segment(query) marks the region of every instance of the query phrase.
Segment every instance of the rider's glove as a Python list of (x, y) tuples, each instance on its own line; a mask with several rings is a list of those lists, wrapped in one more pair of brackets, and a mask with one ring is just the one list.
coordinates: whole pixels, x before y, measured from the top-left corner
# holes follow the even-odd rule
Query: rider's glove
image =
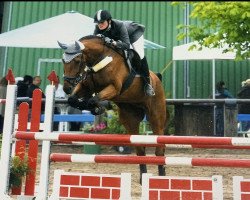
[(102, 38), (104, 38), (104, 35), (100, 34), (95, 35)]
[(104, 37), (106, 38), (104, 39), (105, 43), (110, 44), (112, 44), (114, 40), (108, 37)]

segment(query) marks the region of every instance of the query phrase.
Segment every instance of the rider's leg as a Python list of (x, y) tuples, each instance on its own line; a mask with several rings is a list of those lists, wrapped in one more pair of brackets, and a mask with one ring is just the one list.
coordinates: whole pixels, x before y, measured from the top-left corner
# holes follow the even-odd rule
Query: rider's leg
[(141, 71), (144, 77), (145, 83), (145, 93), (149, 96), (154, 96), (155, 94), (153, 87), (150, 84), (149, 68), (148, 65), (147, 60), (144, 53), (144, 36), (142, 35), (139, 39), (132, 44), (133, 49), (137, 52), (140, 57), (142, 66), (141, 67), (142, 70)]
[(144, 57), (141, 61), (142, 72), (145, 80), (145, 84), (144, 88), (145, 92), (148, 96), (154, 96), (155, 94), (153, 87), (151, 86), (150, 81), (149, 69), (146, 57), (144, 55)]

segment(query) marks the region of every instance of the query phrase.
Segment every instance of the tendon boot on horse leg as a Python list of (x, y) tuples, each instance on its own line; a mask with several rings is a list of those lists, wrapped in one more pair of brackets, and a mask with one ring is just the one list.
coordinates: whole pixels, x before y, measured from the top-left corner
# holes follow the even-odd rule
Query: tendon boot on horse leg
[(77, 98), (77, 96), (75, 95), (73, 95), (68, 98), (68, 103), (71, 107), (76, 108), (82, 110), (88, 109), (87, 108), (87, 103), (88, 101), (84, 98)]
[(147, 166), (145, 164), (141, 164), (139, 165), (140, 169), (140, 183), (142, 186), (142, 175), (143, 173), (147, 173)]
[(165, 166), (163, 165), (158, 165), (158, 175), (161, 176), (165, 176), (166, 174), (165, 170)]
[[(146, 164), (139, 164), (140, 172), (140, 184), (142, 184), (142, 175), (143, 173), (147, 173), (147, 168)], [(145, 152), (145, 147), (136, 147), (136, 152), (137, 156), (145, 156), (146, 155)]]
[[(156, 147), (155, 151), (155, 155), (158, 156), (164, 156), (165, 152), (165, 149), (162, 147)], [(163, 165), (158, 165), (158, 175), (161, 176), (165, 176), (166, 174), (165, 170), (165, 166)]]
[(105, 112), (105, 108), (101, 105), (100, 106), (100, 102), (98, 97), (97, 95), (93, 97), (92, 97), (89, 99), (87, 105), (89, 111), (90, 109), (91, 113), (91, 114), (95, 115), (99, 115), (104, 113)]
[(145, 92), (147, 96), (154, 96), (155, 94), (154, 90), (150, 83), (150, 79), (149, 70), (148, 63), (146, 58), (144, 55), (144, 57), (141, 61), (141, 65), (142, 69), (141, 71), (143, 75), (145, 84), (144, 89)]

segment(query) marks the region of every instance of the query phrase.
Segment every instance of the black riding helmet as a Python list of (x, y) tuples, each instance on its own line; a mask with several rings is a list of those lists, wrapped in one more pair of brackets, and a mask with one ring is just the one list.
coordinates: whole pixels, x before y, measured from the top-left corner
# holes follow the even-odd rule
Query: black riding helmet
[(108, 21), (109, 19), (110, 21), (112, 17), (109, 11), (105, 10), (98, 10), (95, 15), (94, 18), (94, 23), (101, 23), (107, 20)]

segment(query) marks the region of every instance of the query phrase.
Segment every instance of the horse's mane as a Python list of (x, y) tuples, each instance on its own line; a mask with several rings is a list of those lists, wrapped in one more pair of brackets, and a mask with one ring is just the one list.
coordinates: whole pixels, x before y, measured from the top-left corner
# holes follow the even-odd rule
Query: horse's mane
[(88, 35), (86, 36), (85, 36), (79, 39), (79, 41), (81, 41), (87, 39), (100, 39), (101, 41), (102, 38), (98, 36), (94, 35)]
[(103, 39), (104, 38), (99, 36), (93, 35), (88, 35), (86, 36), (85, 36), (79, 39), (80, 42), (84, 40), (93, 39), (97, 39), (104, 42), (103, 43), (103, 45), (105, 45), (109, 48), (112, 49), (123, 57), (124, 57), (123, 53), (124, 52), (119, 49), (114, 48), (112, 45), (109, 45), (105, 44), (105, 43)]

